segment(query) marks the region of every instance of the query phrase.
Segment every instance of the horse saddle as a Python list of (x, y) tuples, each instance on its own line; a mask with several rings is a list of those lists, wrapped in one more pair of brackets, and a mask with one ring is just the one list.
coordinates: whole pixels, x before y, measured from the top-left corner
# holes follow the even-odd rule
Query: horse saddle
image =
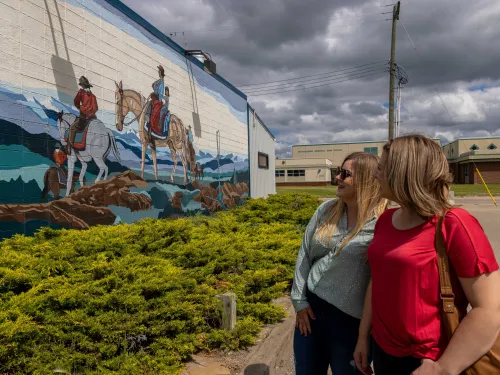
[(168, 136), (168, 127), (170, 120), (170, 111), (168, 111), (166, 115), (162, 116), (161, 115), (160, 121), (162, 121), (162, 131), (161, 133), (157, 133), (151, 126), (150, 122), (148, 121), (145, 125), (144, 127), (147, 132), (151, 134), (152, 137), (163, 140), (167, 138)]
[[(76, 150), (81, 151), (85, 150), (86, 146), (86, 139), (89, 127), (90, 122), (94, 119), (93, 118), (85, 120), (85, 122), (86, 122), (83, 128), (83, 130), (77, 130), (74, 141), (73, 142), (73, 148)], [(64, 134), (64, 139), (67, 143), (69, 135), (69, 130), (71, 129), (67, 129)]]
[(50, 168), (54, 168), (57, 170), (58, 174), (58, 182), (63, 185), (66, 185), (67, 183), (67, 174), (66, 170), (56, 164), (54, 164), (50, 166)]

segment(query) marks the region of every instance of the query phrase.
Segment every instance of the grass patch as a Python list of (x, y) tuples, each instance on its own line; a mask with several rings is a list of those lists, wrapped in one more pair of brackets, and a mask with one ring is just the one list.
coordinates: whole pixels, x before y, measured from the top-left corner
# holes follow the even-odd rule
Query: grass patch
[[(308, 194), (318, 198), (331, 198), (335, 197), (337, 188), (334, 186), (328, 185), (330, 186), (306, 186), (302, 187), (298, 186), (281, 186), (277, 187), (277, 194), (284, 194), (288, 193), (301, 194)], [(456, 197), (473, 196), (488, 196), (487, 191), (483, 184), (456, 184), (451, 187), (454, 192)], [(488, 184), (488, 187), (493, 195), (500, 196), (500, 184)]]
[[(488, 192), (483, 184), (458, 184), (452, 186), (452, 190), (455, 192), (455, 196), (459, 197), (464, 196), (488, 196)], [(488, 188), (493, 195), (500, 195), (500, 184), (488, 184)]]
[(278, 194), (284, 194), (288, 193), (299, 194), (307, 194), (319, 198), (334, 198), (336, 195), (337, 187), (332, 185), (326, 186), (278, 186), (276, 189)]

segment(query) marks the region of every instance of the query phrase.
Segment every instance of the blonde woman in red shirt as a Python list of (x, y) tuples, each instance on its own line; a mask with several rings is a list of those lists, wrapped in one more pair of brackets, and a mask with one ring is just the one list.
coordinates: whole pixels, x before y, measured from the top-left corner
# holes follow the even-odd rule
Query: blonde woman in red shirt
[[(386, 145), (376, 173), (384, 197), (397, 203), (401, 207), (386, 211), (379, 219), (375, 228), (374, 238), (368, 249), (372, 278), (366, 296), (358, 343), (354, 355), (358, 368), (366, 368), (370, 329), (372, 337), (371, 346), (375, 375), (432, 375), (436, 374), (457, 375), (474, 363), (492, 347), (500, 331), (500, 273), (491, 245), (478, 221), (466, 211), (460, 208), (452, 208), (448, 202), (449, 186), (452, 180), (446, 157), (439, 145), (429, 138), (418, 135), (410, 135), (397, 138)], [(463, 320), (449, 343), (442, 332), (440, 313), (443, 303), (440, 297), (438, 262), (435, 245), (436, 222), (447, 210), (442, 226), (443, 236), (454, 277), (454, 290), (457, 305), (469, 301), (472, 308)]]

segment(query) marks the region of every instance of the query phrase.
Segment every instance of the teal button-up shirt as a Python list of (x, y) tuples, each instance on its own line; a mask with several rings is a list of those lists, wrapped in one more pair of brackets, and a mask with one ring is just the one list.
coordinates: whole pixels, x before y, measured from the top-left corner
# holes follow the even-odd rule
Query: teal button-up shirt
[(347, 229), (347, 217), (346, 212), (342, 217), (333, 236), (333, 246), (326, 246), (313, 237), (316, 231), (322, 222), (321, 218), (324, 212), (332, 207), (335, 200), (330, 200), (320, 205), (307, 226), (296, 262), (295, 274), (291, 294), (292, 301), (296, 312), (309, 306), (306, 296), (306, 289), (348, 314), (359, 319), (361, 318), (366, 290), (370, 280), (371, 274), (367, 256), (367, 249), (373, 238), (374, 229), (377, 218), (373, 218), (366, 223), (360, 232), (343, 247), (338, 255), (335, 254), (337, 247), (349, 233)]

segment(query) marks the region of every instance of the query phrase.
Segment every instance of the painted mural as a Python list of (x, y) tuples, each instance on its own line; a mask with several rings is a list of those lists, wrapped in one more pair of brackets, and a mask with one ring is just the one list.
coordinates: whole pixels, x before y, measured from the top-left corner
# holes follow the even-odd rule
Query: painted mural
[[(12, 1), (0, 0), (0, 31), (4, 56), (0, 61), (0, 239), (19, 233), (30, 235), (43, 226), (84, 229), (94, 225), (129, 223), (145, 217), (163, 218), (190, 215), (201, 211), (206, 214), (240, 205), (249, 192), (249, 177), (246, 99), (184, 57), (104, 0), (79, 2), (74, 0), (42, 2), (26, 0), (15, 7)], [(28, 30), (34, 37), (20, 38)]]

